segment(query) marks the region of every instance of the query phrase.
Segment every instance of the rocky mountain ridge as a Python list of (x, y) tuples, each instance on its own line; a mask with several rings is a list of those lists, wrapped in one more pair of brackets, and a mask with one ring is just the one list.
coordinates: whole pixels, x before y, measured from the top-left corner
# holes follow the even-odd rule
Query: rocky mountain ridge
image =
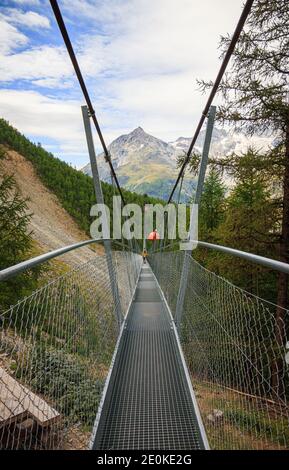
[[(165, 199), (168, 197), (178, 171), (176, 166), (178, 156), (185, 153), (189, 147), (191, 141), (191, 137), (181, 137), (171, 142), (165, 142), (145, 132), (140, 126), (131, 132), (120, 136), (108, 146), (113, 165), (117, 173), (121, 185), (129, 190), (147, 194)], [(233, 152), (242, 152), (253, 142), (242, 134), (233, 133), (214, 127), (211, 148), (211, 155), (218, 156), (223, 156)], [(107, 164), (104, 159), (103, 154), (99, 154), (98, 161), (100, 176), (103, 181), (111, 182), (111, 175)], [(195, 179), (186, 175), (183, 190), (185, 198), (191, 194)], [(254, 138), (254, 145), (258, 148), (266, 148), (270, 143), (270, 138)], [(205, 136), (205, 130), (202, 130), (196, 143), (195, 150), (201, 152)], [(90, 163), (81, 169), (86, 174), (91, 175)]]

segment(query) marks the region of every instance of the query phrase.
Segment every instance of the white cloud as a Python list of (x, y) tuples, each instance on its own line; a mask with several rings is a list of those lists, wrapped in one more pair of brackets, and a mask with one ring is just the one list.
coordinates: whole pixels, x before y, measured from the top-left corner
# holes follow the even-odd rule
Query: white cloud
[[(72, 21), (71, 36), (84, 76), (88, 79), (90, 93), (95, 99), (97, 113), (101, 126), (105, 126), (107, 141), (139, 125), (149, 132), (166, 140), (173, 140), (180, 135), (192, 135), (193, 129), (202, 111), (206, 99), (197, 89), (196, 78), (214, 79), (220, 63), (217, 47), (220, 35), (233, 31), (240, 15), (243, 0), (204, 0), (200, 2), (189, 0), (113, 0), (106, 2), (95, 0), (62, 0), (60, 5), (64, 11), (69, 30)], [(64, 46), (58, 47), (40, 43), (17, 53), (13, 52), (13, 40), (7, 42), (0, 63), (0, 81), (29, 80), (37, 87), (63, 90), (63, 101), (24, 91), (20, 99), (17, 91), (9, 95), (12, 102), (7, 101), (0, 95), (4, 117), (13, 116), (13, 122), (24, 132), (35, 135), (44, 135), (58, 141), (63, 155), (84, 153), (82, 141), (83, 133), (78, 104), (65, 99), (65, 89), (75, 84), (74, 73)], [(15, 46), (26, 44), (27, 38), (9, 23), (11, 37), (15, 36)], [(66, 102), (72, 115), (72, 132), (65, 130), (67, 125), (65, 120)], [(47, 108), (48, 119), (42, 120), (42, 111)], [(58, 116), (56, 125), (54, 117), (55, 110)]]
[(123, 15), (127, 10), (128, 12), (129, 3), (133, 4), (134, 2), (131, 0), (112, 0), (109, 2), (105, 2), (101, 0), (61, 0), (61, 9), (69, 15), (73, 15), (77, 18), (83, 18), (95, 21), (97, 22), (102, 21), (103, 26), (107, 23), (114, 23), (116, 29), (118, 28), (118, 24), (115, 20), (119, 17), (121, 11)]
[(12, 25), (7, 22), (4, 17), (0, 16), (0, 54), (7, 54), (12, 51), (12, 50), (25, 45), (28, 43), (28, 38), (24, 34), (19, 31)]
[[(7, 120), (21, 132), (25, 134), (41, 141), (47, 140), (56, 142), (53, 144), (49, 143), (49, 147), (55, 150), (57, 149), (56, 154), (65, 160), (76, 165), (87, 163), (88, 157), (81, 112), (82, 101), (64, 99), (58, 99), (45, 96), (35, 91), (2, 89), (0, 92), (0, 102), (1, 116)], [(101, 110), (102, 122), (106, 122), (110, 126), (114, 124), (110, 115)], [(104, 132), (106, 141), (109, 142), (118, 136), (118, 130), (115, 132)], [(97, 137), (95, 134), (95, 143), (97, 151), (100, 151), (100, 145)]]
[[(218, 54), (216, 46), (220, 33), (232, 30), (232, 17), (237, 20), (242, 0), (234, 2), (227, 0), (205, 0), (196, 8), (190, 0), (182, 0), (178, 2), (170, 0), (137, 0), (122, 2), (115, 0), (111, 2), (89, 2), (85, 0), (63, 0), (62, 5), (68, 13), (77, 15), (77, 20), (83, 16), (95, 20), (95, 31), (100, 24), (104, 33), (91, 35), (83, 33), (84, 24), (81, 29), (81, 39), (73, 41), (85, 76), (98, 77), (100, 73), (109, 73), (122, 79), (155, 74), (184, 73), (190, 71), (194, 80), (200, 74), (212, 77), (218, 63)], [(59, 48), (45, 47), (41, 46), (30, 50), (28, 55), (15, 55), (10, 62), (6, 61), (5, 65), (6, 73), (2, 80), (13, 80), (14, 73), (19, 80), (23, 68), (23, 78), (29, 78), (28, 70), (31, 65), (31, 74), (33, 78), (42, 54), (52, 60), (54, 54), (56, 66), (50, 62), (54, 70), (49, 70), (47, 77), (52, 78), (67, 76), (64, 55), (59, 55)], [(64, 71), (62, 75), (58, 69), (59, 59), (64, 61)], [(204, 29), (204, 23), (210, 19), (210, 27)], [(16, 72), (14, 66), (15, 60), (18, 64)], [(45, 77), (40, 71), (41, 79)]]
[[(19, 30), (15, 25), (23, 25), (29, 28), (39, 27), (44, 28), (49, 28), (50, 24), (49, 19), (37, 13), (29, 11), (30, 12), (23, 12), (16, 9), (8, 8), (3, 8), (2, 13), (0, 13), (0, 59), (4, 59), (1, 55), (8, 56), (12, 52), (23, 46), (27, 46), (29, 42), (29, 37)], [(19, 64), (19, 65), (21, 69), (21, 64)]]
[(118, 69), (119, 73), (137, 72), (142, 75), (153, 72), (158, 73), (174, 70), (195, 69), (196, 64), (204, 64), (213, 71), (218, 57), (217, 46), (220, 34), (233, 31), (241, 12), (242, 0), (205, 0), (196, 3), (189, 0), (133, 0), (104, 2), (81, 0), (62, 0), (62, 7), (66, 9), (67, 15), (74, 14), (78, 22), (81, 16), (86, 17), (86, 21), (92, 20), (96, 30), (101, 27), (102, 35), (91, 36), (92, 28), (89, 36), (82, 38), (85, 43), (82, 47), (94, 58), (98, 59), (102, 53), (103, 64), (108, 69)]
[[(93, 16), (97, 23), (97, 13), (102, 20), (102, 13), (107, 22), (103, 25), (104, 35), (84, 38), (79, 61), (87, 75), (98, 74), (93, 68), (96, 63), (107, 77), (105, 86), (101, 88), (102, 95), (106, 96), (108, 106), (116, 110), (131, 123), (134, 115), (134, 126), (141, 125), (149, 131), (165, 139), (172, 140), (180, 134), (189, 136), (202, 111), (206, 97), (202, 96), (197, 88), (196, 78), (215, 79), (220, 63), (217, 47), (220, 35), (233, 31), (241, 12), (242, 0), (235, 1), (227, 0), (204, 0), (196, 5), (190, 0), (173, 1), (169, 0), (131, 0), (127, 2), (112, 1), (109, 10), (107, 3), (98, 5), (93, 11), (91, 2), (78, 0), (73, 2), (63, 1), (69, 13), (69, 6), (80, 14)], [(97, 81), (91, 87), (97, 97), (101, 91)]]
[(137, 119), (135, 122), (143, 127), (149, 132), (168, 141), (173, 140), (180, 135), (191, 135), (193, 125), (200, 115), (200, 110), (202, 109), (204, 98), (200, 93), (195, 93), (196, 86), (190, 73), (172, 74), (132, 79), (119, 82), (115, 81), (111, 84), (110, 90), (115, 96), (115, 102), (109, 102), (112, 106), (116, 108), (126, 117), (126, 110)]
[(66, 51), (64, 47), (56, 47), (45, 45), (43, 46), (30, 48), (20, 52), (2, 56), (0, 64), (0, 80), (5, 82), (20, 79), (30, 80), (51, 79), (49, 78), (58, 79), (72, 76), (73, 70)]
[(80, 103), (73, 100), (64, 100), (48, 97), (34, 91), (2, 89), (0, 92), (0, 97), (1, 109), (5, 118), (12, 121), (21, 131), (36, 135), (44, 135), (49, 138), (58, 140), (63, 135), (64, 138), (72, 138), (81, 128), (81, 122)]
[(0, 101), (1, 115), (6, 119), (21, 132), (36, 141), (45, 142), (45, 140), (54, 141), (54, 145), (49, 145), (55, 152), (55, 154), (68, 162), (75, 164), (81, 160), (84, 164), (88, 159), (86, 151), (80, 107), (80, 102), (69, 100), (59, 100), (47, 97), (32, 91), (19, 91), (18, 90), (0, 90)]
[(24, 5), (39, 6), (41, 4), (40, 0), (13, 0), (13, 2), (17, 4)]
[(72, 84), (72, 82), (68, 80), (62, 80), (55, 78), (44, 78), (42, 79), (33, 80), (32, 83), (38, 87), (42, 87), (54, 89), (56, 88), (59, 89), (64, 89), (71, 88)]
[(49, 19), (45, 16), (41, 15), (36, 12), (30, 11), (24, 12), (15, 8), (10, 8), (5, 10), (5, 16), (7, 20), (11, 23), (25, 26), (29, 28), (50, 28), (50, 23)]

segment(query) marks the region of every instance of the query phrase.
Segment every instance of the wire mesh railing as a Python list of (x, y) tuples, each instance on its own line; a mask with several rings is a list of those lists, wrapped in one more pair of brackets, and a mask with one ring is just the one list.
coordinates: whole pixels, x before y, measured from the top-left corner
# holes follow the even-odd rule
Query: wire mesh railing
[[(276, 306), (237, 287), (222, 278), (207, 270), (190, 257), (189, 264), (188, 282), (185, 295), (183, 312), (179, 328), (181, 342), (192, 382), (211, 448), (220, 449), (285, 449), (289, 447), (288, 405), (289, 393), (289, 366), (286, 361), (288, 342), (289, 310), (282, 311), (283, 322), (276, 321)], [(184, 257), (184, 252), (156, 253), (150, 257), (150, 263), (174, 316)], [(280, 328), (284, 339), (280, 345)]]
[[(105, 381), (107, 375), (119, 332), (106, 259), (105, 255), (101, 255), (54, 280), (13, 306), (0, 316), (0, 449), (76, 449), (87, 448)], [(121, 313), (125, 315), (135, 287), (141, 265), (141, 256), (124, 251), (114, 253), (114, 263), (120, 294)]]

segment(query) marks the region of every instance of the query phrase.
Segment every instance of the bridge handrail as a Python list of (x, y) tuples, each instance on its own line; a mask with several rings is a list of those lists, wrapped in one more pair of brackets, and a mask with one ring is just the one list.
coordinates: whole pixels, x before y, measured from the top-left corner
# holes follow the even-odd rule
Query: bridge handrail
[[(246, 252), (231, 248), (220, 245), (213, 244), (206, 242), (194, 240), (190, 242), (197, 244), (199, 246), (213, 250), (220, 251), (233, 256), (245, 259), (249, 261), (272, 269), (277, 271), (282, 272), (289, 274), (289, 264), (261, 256), (252, 253)], [(159, 252), (170, 246), (169, 244), (168, 246), (152, 252), (152, 254)]]
[(75, 250), (88, 245), (94, 243), (105, 241), (109, 239), (99, 238), (97, 239), (93, 239), (87, 240), (66, 246), (41, 255), (35, 257), (25, 261), (19, 263), (15, 265), (4, 269), (0, 271), (0, 281), (4, 281), (20, 273), (54, 258), (64, 254), (71, 251)]
[[(60, 248), (19, 263), (15, 265), (4, 269), (0, 271), (0, 282), (8, 279), (22, 272), (68, 252), (86, 246), (90, 244), (110, 240), (108, 239), (99, 238), (97, 239), (92, 239), (80, 242)], [(199, 246), (210, 249), (223, 252), (227, 254), (245, 259), (252, 262), (272, 269), (281, 272), (289, 274), (289, 264), (261, 256), (216, 244), (200, 241), (192, 241)]]
[(268, 258), (254, 254), (253, 253), (245, 252), (235, 249), (223, 246), (200, 241), (197, 241), (198, 245), (202, 246), (202, 247), (223, 252), (234, 256), (239, 257), (260, 265), (282, 272), (289, 274), (289, 264), (279, 261)]

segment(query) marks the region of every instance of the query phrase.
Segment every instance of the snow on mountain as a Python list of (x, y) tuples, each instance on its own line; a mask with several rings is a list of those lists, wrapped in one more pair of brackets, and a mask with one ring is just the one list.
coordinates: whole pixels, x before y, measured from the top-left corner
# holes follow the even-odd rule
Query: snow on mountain
[[(230, 132), (223, 129), (214, 128), (212, 138), (210, 153), (213, 156), (224, 156), (234, 152), (235, 153), (239, 153), (245, 151), (250, 145), (254, 145), (258, 150), (266, 150), (272, 143), (272, 138), (264, 136), (265, 137), (254, 136), (254, 138), (248, 137), (243, 134), (230, 131)], [(191, 137), (179, 137), (176, 141), (168, 143), (175, 148), (175, 152), (180, 154), (187, 151), (192, 139)], [(201, 152), (205, 137), (205, 130), (202, 130), (198, 138), (194, 149), (199, 152)]]
[[(122, 135), (113, 141), (108, 147), (114, 167), (118, 176), (120, 184), (128, 189), (141, 193), (146, 193), (153, 196), (165, 198), (170, 194), (177, 173), (176, 162), (177, 157), (187, 151), (191, 141), (191, 137), (180, 137), (175, 141), (168, 143), (146, 133), (142, 128), (138, 127), (128, 134)], [(223, 129), (214, 128), (210, 153), (214, 156), (223, 156), (234, 152), (238, 153), (244, 151), (252, 144), (258, 149), (266, 150), (273, 141), (267, 137), (259, 137), (249, 138), (242, 134), (227, 131)], [(103, 181), (111, 182), (109, 167), (102, 154), (97, 156), (100, 176)], [(201, 152), (205, 137), (205, 130), (202, 130), (197, 140), (195, 150)], [(187, 177), (183, 188), (185, 193), (191, 194), (193, 181), (191, 177)], [(81, 169), (85, 173), (91, 175), (90, 163)]]

